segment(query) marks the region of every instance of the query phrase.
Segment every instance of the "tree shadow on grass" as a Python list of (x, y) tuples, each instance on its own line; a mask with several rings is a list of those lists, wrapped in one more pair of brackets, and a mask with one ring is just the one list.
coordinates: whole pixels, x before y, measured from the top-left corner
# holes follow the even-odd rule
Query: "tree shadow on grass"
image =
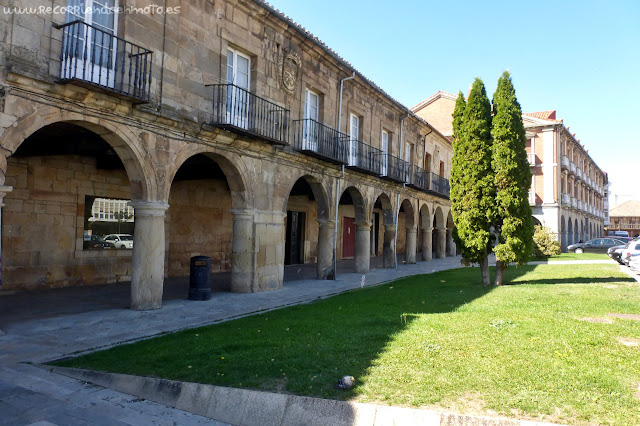
[[(527, 265), (516, 267), (510, 266), (505, 273), (505, 285), (520, 285), (527, 284), (531, 285), (540, 284), (544, 285), (565, 284), (596, 284), (619, 283), (633, 283), (637, 281), (628, 276), (621, 277), (616, 274), (611, 274), (611, 276), (602, 276), (595, 277), (583, 276), (579, 276), (580, 272), (580, 265), (570, 266), (572, 265), (560, 265), (546, 264), (544, 265)], [(557, 267), (563, 276), (558, 276), (550, 278), (535, 278), (535, 270), (541, 266), (545, 268), (552, 266)], [(521, 277), (534, 271), (533, 277), (522, 281)], [(493, 274), (495, 268), (491, 268)]]

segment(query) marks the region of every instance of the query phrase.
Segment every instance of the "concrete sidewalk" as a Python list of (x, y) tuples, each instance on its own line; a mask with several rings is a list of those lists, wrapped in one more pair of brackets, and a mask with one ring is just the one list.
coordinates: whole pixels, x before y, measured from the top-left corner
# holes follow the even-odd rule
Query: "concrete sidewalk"
[[(212, 300), (195, 302), (181, 299), (166, 300), (161, 310), (143, 312), (120, 308), (110, 308), (51, 317), (14, 320), (2, 326), (7, 334), (0, 339), (0, 424), (26, 425), (41, 421), (57, 424), (215, 424), (211, 419), (53, 373), (28, 363), (40, 364), (72, 354), (103, 348), (160, 334), (227, 320), (259, 312), (312, 301), (361, 287), (362, 274), (342, 273), (336, 281), (302, 280), (286, 282), (282, 289), (263, 293), (237, 294), (225, 292), (214, 293)], [(406, 276), (429, 273), (460, 267), (460, 256), (407, 265), (399, 265), (398, 269), (372, 269), (365, 277), (365, 286), (375, 285)]]

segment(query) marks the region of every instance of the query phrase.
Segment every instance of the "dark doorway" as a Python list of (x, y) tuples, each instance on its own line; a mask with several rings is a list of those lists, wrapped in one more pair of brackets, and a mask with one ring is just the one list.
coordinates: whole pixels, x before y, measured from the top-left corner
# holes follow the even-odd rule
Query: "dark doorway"
[(379, 239), (379, 235), (380, 217), (379, 213), (375, 212), (377, 213), (373, 213), (374, 218), (373, 223), (372, 234), (371, 241), (373, 249), (371, 253), (372, 255), (376, 256), (378, 255)]
[(350, 258), (355, 257), (355, 218), (344, 217), (343, 230), (343, 237), (342, 258)]
[(306, 216), (305, 212), (288, 211), (287, 214), (286, 240), (285, 249), (285, 265), (299, 264), (304, 263), (303, 251), (304, 243), (304, 227)]

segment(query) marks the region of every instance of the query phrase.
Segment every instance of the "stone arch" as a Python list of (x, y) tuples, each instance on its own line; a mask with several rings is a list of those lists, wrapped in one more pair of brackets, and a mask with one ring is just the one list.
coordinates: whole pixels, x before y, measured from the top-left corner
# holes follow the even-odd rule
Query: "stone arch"
[(444, 219), (444, 215), (442, 210), (440, 206), (436, 206), (434, 210), (433, 223), (433, 228), (436, 229), (445, 229), (446, 224)]
[(577, 219), (578, 218), (574, 219), (574, 243), (578, 243), (580, 240), (580, 233), (579, 224)]
[(560, 225), (561, 245), (561, 249), (564, 253), (566, 251), (567, 243), (567, 234), (566, 223), (564, 215), (562, 215), (561, 218)]
[(409, 199), (406, 198), (401, 201), (401, 206), (405, 213), (405, 227), (415, 227), (415, 210), (413, 204)]
[(453, 231), (454, 225), (452, 215), (450, 209), (447, 214), (446, 225), (446, 256), (455, 256), (456, 252), (456, 247), (453, 238)]
[(420, 228), (420, 236), (421, 246), (422, 260), (427, 261), (432, 259), (432, 216), (428, 204), (423, 204), (420, 208), (419, 212)]
[(176, 174), (182, 165), (189, 159), (199, 154), (205, 155), (218, 164), (225, 176), (231, 192), (232, 202), (233, 209), (241, 209), (252, 208), (254, 205), (254, 199), (253, 194), (249, 189), (246, 180), (250, 175), (246, 166), (239, 155), (226, 152), (223, 153), (214, 147), (198, 144), (189, 144), (178, 152), (170, 162), (172, 166), (167, 172), (165, 183), (162, 189), (164, 195), (168, 200), (172, 182)]
[(369, 219), (368, 211), (366, 207), (366, 202), (361, 191), (357, 187), (353, 186), (349, 186), (344, 189), (340, 195), (340, 200), (347, 193), (351, 198), (353, 202), (355, 212), (355, 216), (356, 223), (367, 223)]
[(123, 164), (130, 182), (132, 198), (136, 199), (153, 200), (158, 200), (157, 181), (153, 168), (145, 160), (148, 156), (140, 136), (136, 136), (128, 126), (111, 122), (100, 118), (69, 111), (65, 111), (52, 106), (39, 106), (36, 110), (34, 105), (34, 110), (20, 118), (0, 136), (0, 172), (0, 185), (5, 184), (6, 160), (2, 154), (9, 158), (29, 136), (49, 125), (57, 123), (68, 123), (82, 127), (98, 135), (110, 145), (119, 157)]
[(443, 211), (441, 206), (436, 206), (434, 210), (433, 222), (432, 241), (432, 249), (435, 254), (435, 258), (442, 258), (446, 256), (446, 224)]
[(343, 213), (342, 218), (338, 220), (343, 224), (338, 226), (339, 238), (342, 238), (342, 244), (339, 245), (341, 258), (348, 258), (353, 256), (355, 263), (355, 272), (360, 273), (364, 273), (369, 272), (371, 244), (370, 246), (371, 227), (369, 221), (369, 210), (362, 192), (355, 186), (347, 186), (340, 195), (339, 202), (349, 198), (353, 206), (353, 210), (354, 218), (350, 218)]
[(377, 195), (372, 198), (374, 201), (371, 205), (371, 210), (369, 213), (371, 217), (376, 204), (379, 199), (380, 201), (383, 212), (383, 225), (393, 225), (395, 222), (395, 211), (392, 204), (391, 199), (386, 193), (381, 191)]
[(429, 206), (427, 204), (423, 204), (420, 208), (419, 216), (420, 218), (420, 227), (425, 230), (428, 229), (432, 228), (432, 216), (430, 212)]
[(283, 212), (286, 213), (289, 196), (295, 184), (301, 179), (305, 180), (307, 184), (311, 187), (314, 197), (317, 203), (318, 211), (318, 219), (328, 220), (333, 218), (331, 214), (332, 209), (330, 205), (330, 198), (327, 189), (321, 180), (313, 175), (301, 173), (290, 179), (286, 187), (287, 188), (284, 199), (283, 208)]
[(584, 222), (582, 219), (580, 222), (580, 241), (584, 242), (585, 240), (585, 227)]
[(569, 246), (575, 243), (574, 238), (573, 225), (573, 221), (570, 217), (568, 221), (567, 234), (568, 232), (567, 238), (568, 236), (567, 246)]

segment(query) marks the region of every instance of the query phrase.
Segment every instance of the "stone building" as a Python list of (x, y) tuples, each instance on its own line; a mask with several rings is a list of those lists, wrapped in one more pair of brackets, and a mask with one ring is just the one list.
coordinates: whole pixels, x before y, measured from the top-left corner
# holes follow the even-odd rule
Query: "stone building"
[[(580, 142), (560, 120), (556, 119), (556, 111), (545, 111), (533, 113), (523, 113), (523, 122), (526, 132), (527, 144), (526, 148), (533, 176), (529, 194), (534, 223), (545, 223), (557, 236), (564, 251), (568, 245), (603, 235), (606, 216), (608, 187), (607, 175), (597, 165)], [(440, 91), (413, 107), (412, 111), (421, 118), (427, 120), (445, 136), (451, 139), (452, 131), (452, 116), (455, 106), (456, 95)]]
[(616, 231), (627, 231), (630, 237), (636, 237), (640, 235), (640, 202), (635, 200), (630, 200), (615, 207), (610, 210), (610, 223), (605, 228), (608, 233), (612, 234)]
[[(385, 267), (394, 267), (396, 248), (401, 261), (409, 263), (455, 253), (447, 185), (453, 147), (444, 136), (381, 89), (306, 30), (260, 0), (167, 1), (164, 9), (140, 0), (86, 0), (82, 9), (75, 0), (32, 1), (42, 7), (26, 12), (16, 1), (0, 17), (0, 177), (2, 289), (24, 289), (132, 281), (131, 307), (137, 310), (160, 308), (164, 278), (188, 275), (190, 258), (195, 255), (211, 256), (212, 272), (231, 272), (231, 292), (256, 292), (282, 288), (285, 264), (316, 263), (318, 279), (334, 277), (334, 259), (353, 258), (356, 272), (367, 273), (371, 256), (383, 255)], [(100, 248), (98, 242), (106, 233), (133, 234), (133, 250)]]

